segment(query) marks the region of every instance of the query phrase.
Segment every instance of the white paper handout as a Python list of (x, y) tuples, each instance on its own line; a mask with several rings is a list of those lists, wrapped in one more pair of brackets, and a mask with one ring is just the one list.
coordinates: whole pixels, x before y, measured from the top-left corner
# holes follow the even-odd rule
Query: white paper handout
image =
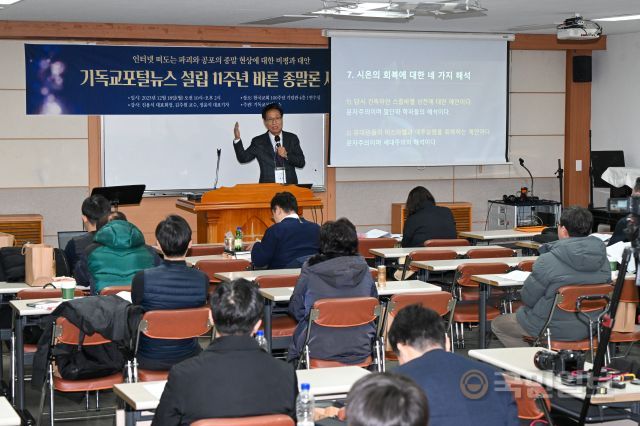
[[(611, 262), (616, 262), (621, 263), (623, 254), (625, 248), (631, 246), (631, 242), (623, 242), (621, 241), (606, 248), (608, 260)], [(629, 263), (627, 272), (635, 272), (636, 268), (634, 260), (632, 256)]]
[(505, 274), (500, 274), (498, 275), (504, 278), (516, 281), (520, 281), (524, 282), (529, 276), (532, 272), (526, 271), (515, 270)]
[(372, 229), (365, 233), (365, 237), (368, 238), (377, 238), (390, 237), (391, 235), (389, 232), (378, 229)]

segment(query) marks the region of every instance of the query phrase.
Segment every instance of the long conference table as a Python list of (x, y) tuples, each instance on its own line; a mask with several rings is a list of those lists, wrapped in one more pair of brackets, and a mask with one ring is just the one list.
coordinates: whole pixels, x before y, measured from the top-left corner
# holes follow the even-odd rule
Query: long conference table
[(490, 230), (468, 231), (459, 232), (457, 237), (468, 239), (473, 246), (479, 242), (493, 242), (501, 240), (516, 240), (531, 239), (531, 237), (541, 234), (541, 231), (528, 232), (520, 231), (513, 229), (506, 229), (502, 230)]
[[(586, 398), (586, 386), (569, 386), (562, 383), (561, 379), (550, 371), (544, 371), (536, 368), (533, 361), (536, 352), (548, 350), (538, 347), (521, 347), (519, 348), (500, 348), (471, 350), (467, 353), (470, 357), (489, 364), (506, 371), (539, 383), (546, 387), (582, 401)], [(607, 405), (617, 403), (633, 403), (627, 417), (632, 419), (636, 422), (640, 422), (640, 385), (634, 385), (627, 382), (625, 389), (616, 389), (607, 384), (603, 386), (607, 388), (607, 393), (603, 394), (595, 393), (591, 399), (591, 403), (597, 405)], [(590, 363), (585, 363), (585, 371), (592, 367)], [(624, 416), (625, 409), (618, 409)]]
[[(279, 302), (288, 302), (293, 294), (294, 287), (277, 287), (273, 288), (265, 288), (259, 290), (260, 294), (265, 298), (265, 307), (263, 315), (263, 325), (268, 346), (268, 350), (271, 351), (272, 345), (272, 322), (273, 306)], [(436, 285), (417, 280), (409, 280), (405, 281), (389, 281), (384, 285), (377, 284), (377, 289), (379, 297), (387, 297), (396, 294), (419, 293), (427, 293), (441, 291), (440, 287)]]
[[(354, 383), (361, 378), (370, 373), (367, 369), (352, 366), (305, 370), (296, 370), (298, 386), (303, 383), (309, 383), (312, 391), (317, 400), (340, 399), (345, 398)], [(152, 416), (144, 416), (142, 412), (155, 410), (159, 403), (166, 381), (159, 381), (155, 382), (143, 382), (116, 384), (113, 391), (125, 404), (125, 426), (134, 426), (137, 421), (148, 419)]]
[(470, 278), (474, 281), (478, 282), (480, 294), (479, 301), (479, 343), (480, 349), (486, 349), (486, 326), (487, 322), (486, 307), (488, 292), (488, 286), (499, 288), (521, 287), (524, 283), (524, 280), (514, 279), (508, 276), (508, 274), (485, 274), (481, 275), (474, 275)]

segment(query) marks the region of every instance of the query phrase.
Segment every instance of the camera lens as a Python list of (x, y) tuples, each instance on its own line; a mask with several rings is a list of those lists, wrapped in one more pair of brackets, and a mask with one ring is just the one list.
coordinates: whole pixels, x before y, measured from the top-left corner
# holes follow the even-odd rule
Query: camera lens
[(543, 370), (553, 370), (555, 357), (558, 355), (556, 354), (545, 351), (538, 351), (534, 356), (534, 364), (538, 369)]

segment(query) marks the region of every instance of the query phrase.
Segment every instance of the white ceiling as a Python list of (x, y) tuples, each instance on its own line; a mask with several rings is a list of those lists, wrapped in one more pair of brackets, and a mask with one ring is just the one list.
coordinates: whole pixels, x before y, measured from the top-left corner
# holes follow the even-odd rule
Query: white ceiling
[[(289, 14), (301, 14), (319, 10), (322, 6), (321, 0), (72, 0), (23, 0), (18, 3), (0, 10), (0, 20), (88, 22), (203, 25), (224, 26), (236, 26)], [(397, 22), (361, 21), (321, 17), (274, 25), (276, 27), (426, 31), (483, 32), (511, 32), (554, 33), (552, 28), (534, 31), (513, 31), (514, 27), (557, 23), (577, 12), (581, 13), (585, 18), (591, 18), (630, 14), (640, 14), (640, 0), (480, 0), (482, 6), (488, 9), (487, 16), (441, 20), (428, 16), (418, 16), (408, 21)], [(615, 23), (602, 23), (605, 35), (633, 32), (640, 32), (640, 20)]]

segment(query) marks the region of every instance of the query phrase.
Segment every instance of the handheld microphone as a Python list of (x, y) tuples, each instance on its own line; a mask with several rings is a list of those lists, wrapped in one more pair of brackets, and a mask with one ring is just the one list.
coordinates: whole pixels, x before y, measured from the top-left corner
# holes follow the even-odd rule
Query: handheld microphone
[(532, 175), (530, 171), (524, 164), (524, 160), (523, 158), (519, 158), (519, 163), (528, 173), (530, 177), (531, 181), (531, 195), (535, 194), (534, 193), (534, 180)]
[(217, 189), (217, 185), (219, 176), (219, 172), (221, 155), (221, 148), (218, 148), (217, 151), (217, 158), (216, 171), (216, 175), (213, 189)]

